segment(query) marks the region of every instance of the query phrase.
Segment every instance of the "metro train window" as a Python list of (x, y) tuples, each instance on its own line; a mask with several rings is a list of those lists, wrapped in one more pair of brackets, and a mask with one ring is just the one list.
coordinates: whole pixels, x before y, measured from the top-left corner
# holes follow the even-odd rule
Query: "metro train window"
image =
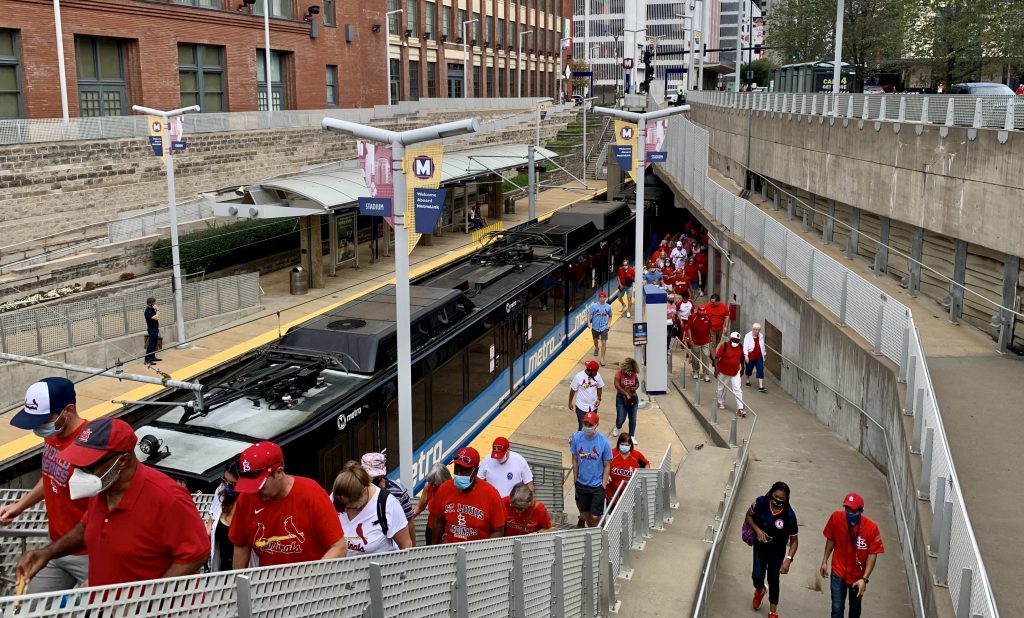
[(466, 402), (465, 397), (465, 374), (467, 353), (462, 351), (457, 353), (447, 362), (432, 373), (430, 398), (431, 402), (431, 432), (439, 431), (443, 426), (462, 410)]

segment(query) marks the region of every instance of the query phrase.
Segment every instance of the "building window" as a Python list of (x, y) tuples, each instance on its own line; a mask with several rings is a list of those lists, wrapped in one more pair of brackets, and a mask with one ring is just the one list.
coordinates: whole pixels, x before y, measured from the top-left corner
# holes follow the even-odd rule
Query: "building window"
[(20, 81), (20, 60), (18, 31), (10, 30), (0, 30), (0, 118), (18, 118), (22, 116), (22, 106)]
[(179, 84), (181, 100), (181, 106), (199, 105), (202, 112), (223, 112), (227, 110), (225, 105), (223, 51), (222, 47), (191, 44), (178, 44)]
[[(388, 30), (390, 35), (399, 36), (400, 13), (393, 13), (388, 16)], [(400, 7), (400, 0), (387, 0), (387, 6), (388, 12), (397, 11)]]
[(419, 0), (407, 0), (407, 5), (405, 10), (406, 24), (406, 28), (410, 33), (411, 37), (419, 37)]
[(442, 35), (447, 36), (450, 40), (452, 37), (452, 7), (445, 4), (442, 8)]
[(76, 37), (76, 61), (78, 80), (80, 115), (85, 117), (125, 115), (127, 111), (127, 87), (125, 79), (123, 43), (116, 39), (100, 37)]
[(448, 98), (463, 98), (464, 74), (464, 68), (462, 64), (458, 64), (448, 63), (447, 67), (448, 85)]
[(482, 84), (481, 73), (481, 66), (473, 66), (473, 96), (478, 98), (482, 96), (481, 89)]
[(435, 23), (436, 15), (436, 2), (427, 2), (425, 6), (425, 13), (424, 17), (425, 25), (425, 33), (428, 38), (436, 39)]
[[(291, 6), (292, 0), (268, 0), (270, 8), (270, 16), (278, 18), (291, 19)], [(264, 0), (258, 0), (252, 7), (252, 14), (257, 15), (263, 15), (263, 10)]]
[(506, 23), (504, 19), (499, 19), (497, 29), (497, 45), (500, 47), (505, 44), (506, 32)]
[(337, 70), (337, 66), (333, 65), (326, 65), (326, 99), (327, 105), (332, 107), (338, 105), (337, 89), (338, 75)]
[(323, 0), (322, 12), (324, 25), (334, 27), (337, 25), (334, 0)]
[(493, 39), (494, 22), (492, 16), (485, 16), (485, 32), (484, 43), (485, 47), (489, 47), (492, 45)]
[[(270, 88), (273, 106), (272, 110), (282, 110), (287, 109), (286, 89), (283, 74), (283, 52), (270, 51)], [(267, 111), (267, 86), (265, 64), (265, 51), (257, 48), (257, 71), (258, 109), (262, 111)]]
[(463, 9), (459, 9), (457, 14), (458, 22), (457, 24), (459, 29), (456, 35), (460, 40), (463, 36), (463, 31), (466, 20), (466, 11)]
[(390, 73), (390, 100), (389, 105), (401, 100), (400, 63), (398, 59), (389, 59)]
[(498, 96), (494, 89), (494, 80), (495, 74), (499, 69), (496, 67), (492, 67), (486, 71), (486, 90), (487, 96), (492, 98)]
[(428, 97), (434, 98), (438, 97), (437, 70), (437, 63), (433, 62), (427, 62), (427, 81)]
[(420, 99), (420, 65), (419, 61), (409, 60), (409, 100), (416, 101)]
[(481, 37), (481, 29), (482, 17), (480, 13), (475, 13), (473, 17), (475, 20), (472, 24), (471, 36), (471, 41), (475, 41), (477, 45), (480, 43)]

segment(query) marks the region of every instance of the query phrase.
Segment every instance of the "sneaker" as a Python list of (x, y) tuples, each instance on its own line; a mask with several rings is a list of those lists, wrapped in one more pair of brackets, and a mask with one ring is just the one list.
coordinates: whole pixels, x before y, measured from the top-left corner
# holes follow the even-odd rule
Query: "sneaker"
[(631, 312), (627, 311), (625, 313), (625, 317), (627, 318), (631, 318)]
[(154, 360), (154, 362), (160, 362), (164, 360), (161, 358), (155, 357)]
[(599, 349), (595, 347), (593, 354), (595, 357), (599, 356)]
[(751, 383), (748, 379), (745, 383), (746, 386), (749, 387), (751, 386)]
[(759, 609), (762, 604), (763, 598), (767, 595), (768, 591), (767, 587), (763, 587), (765, 588), (758, 589), (754, 591), (752, 606), (754, 610)]
[(619, 427), (615, 427), (612, 431), (612, 437), (616, 437), (618, 436), (620, 432), (620, 428)]
[(692, 378), (695, 380), (699, 379), (699, 375), (695, 373), (693, 375), (692, 373)]
[(711, 381), (711, 378), (707, 376), (705, 376), (704, 381), (708, 383), (712, 382)]
[(737, 410), (736, 414), (741, 417), (746, 417), (747, 415), (744, 409), (741, 408)]
[(720, 402), (717, 405), (718, 409), (725, 409), (725, 407), (724, 403)]
[(766, 388), (764, 387), (759, 387), (758, 390), (761, 393), (766, 393), (768, 392)]
[(145, 365), (147, 366), (151, 366), (155, 365), (155, 362), (151, 361), (145, 361)]
[(606, 361), (602, 359), (600, 362), (601, 367), (602, 366), (606, 366)]
[(769, 618), (779, 618), (779, 614), (776, 612), (769, 612), (768, 617)]
[(639, 443), (638, 439), (632, 436), (631, 437), (631, 441), (633, 445), (639, 444)]

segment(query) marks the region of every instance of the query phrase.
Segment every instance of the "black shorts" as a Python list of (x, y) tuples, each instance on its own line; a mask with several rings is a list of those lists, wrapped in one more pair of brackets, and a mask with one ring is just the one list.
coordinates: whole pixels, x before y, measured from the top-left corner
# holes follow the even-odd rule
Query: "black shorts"
[(575, 500), (578, 508), (581, 513), (588, 513), (594, 516), (602, 516), (604, 509), (605, 491), (603, 486), (590, 487), (582, 485), (578, 481), (575, 485)]

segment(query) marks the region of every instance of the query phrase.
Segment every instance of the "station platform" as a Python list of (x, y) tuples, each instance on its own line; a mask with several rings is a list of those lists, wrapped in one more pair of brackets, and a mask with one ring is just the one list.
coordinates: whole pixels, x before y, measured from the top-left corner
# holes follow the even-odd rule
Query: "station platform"
[[(295, 296), (289, 295), (288, 268), (261, 276), (263, 310), (212, 332), (191, 338), (191, 347), (167, 349), (160, 352), (159, 371), (176, 380), (188, 380), (230, 359), (275, 340), (289, 328), (352, 300), (374, 289), (394, 282), (393, 257), (384, 257), (376, 263), (369, 265), (369, 255), (360, 256), (360, 267), (340, 267), (334, 277), (325, 276), (326, 288), (310, 290), (307, 295)], [(514, 213), (504, 215), (503, 219), (476, 233), (453, 233), (435, 237), (431, 246), (417, 246), (410, 255), (410, 273), (414, 277), (433, 270), (478, 248), (480, 238), (486, 231), (518, 225), (528, 220), (526, 198), (517, 201)], [(83, 378), (82, 374), (68, 374), (68, 378), (76, 382), (79, 414), (90, 420), (116, 412), (120, 407), (111, 400), (140, 400), (155, 394), (163, 387), (103, 377)], [(605, 180), (588, 179), (585, 190), (578, 182), (539, 192), (536, 207), (538, 218), (543, 220), (561, 208), (602, 195), (606, 190)], [(42, 441), (32, 434), (10, 426), (9, 419), (16, 410), (9, 410), (0, 416), (0, 463), (42, 445)], [(124, 372), (152, 376), (158, 375), (139, 358), (124, 365)], [(163, 329), (174, 328), (174, 323), (162, 324)]]

